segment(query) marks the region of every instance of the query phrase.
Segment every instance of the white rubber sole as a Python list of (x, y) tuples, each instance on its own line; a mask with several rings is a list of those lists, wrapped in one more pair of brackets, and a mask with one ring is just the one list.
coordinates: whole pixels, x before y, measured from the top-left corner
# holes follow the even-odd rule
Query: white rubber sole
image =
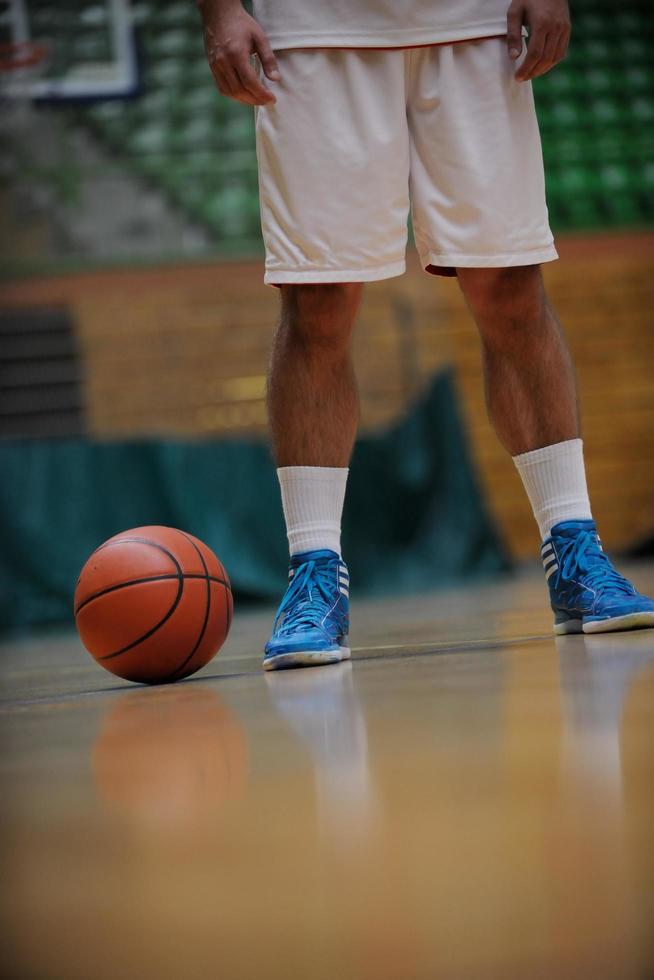
[(264, 670), (290, 669), (288, 668), (318, 666), (338, 663), (351, 658), (351, 652), (349, 647), (339, 647), (338, 650), (322, 651), (296, 651), (278, 654), (277, 656), (265, 659), (263, 664)]
[(654, 612), (638, 612), (613, 618), (588, 622), (584, 624), (581, 619), (571, 619), (563, 623), (553, 625), (555, 635), (576, 634), (581, 633), (592, 634), (648, 628), (654, 628)]
[(555, 623), (553, 629), (555, 635), (579, 634), (583, 632), (583, 625), (581, 619), (570, 619), (560, 624)]
[(604, 620), (594, 621), (584, 624), (583, 629), (584, 633), (597, 633), (636, 629), (647, 628), (654, 628), (654, 612), (639, 612)]

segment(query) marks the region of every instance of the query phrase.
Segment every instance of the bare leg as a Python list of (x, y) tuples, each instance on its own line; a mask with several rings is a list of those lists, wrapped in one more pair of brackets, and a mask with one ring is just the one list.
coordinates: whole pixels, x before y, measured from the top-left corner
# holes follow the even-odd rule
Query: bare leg
[(273, 343), (268, 386), (268, 406), (274, 456), (278, 467), (296, 466), (348, 467), (358, 423), (358, 396), (350, 352), (350, 340), (363, 289), (360, 283), (341, 284), (289, 284), (281, 287), (282, 308), (279, 326)]
[(348, 574), (340, 554), (340, 525), (348, 467), (358, 423), (358, 397), (350, 353), (351, 334), (362, 294), (362, 284), (283, 285), (281, 319), (273, 344), (268, 389), (268, 405), (274, 455), (276, 459), (292, 564), (296, 571), (280, 607), (271, 638), (265, 647), (264, 666), (266, 670), (337, 663), (350, 656), (348, 637), (349, 623)]
[(502, 443), (512, 456), (579, 437), (579, 419), (574, 371), (571, 358), (562, 329), (546, 296), (539, 265), (505, 269), (458, 269), (459, 283), (479, 329), (482, 343), (486, 399), (489, 417)]
[(501, 440), (514, 457), (543, 538), (541, 556), (547, 577), (555, 634), (598, 633), (654, 626), (654, 600), (640, 594), (613, 567), (600, 544), (590, 510), (582, 455), (573, 367), (562, 330), (546, 298), (538, 266), (499, 270), (458, 270), (460, 283), (477, 323), (482, 340), (488, 412)]

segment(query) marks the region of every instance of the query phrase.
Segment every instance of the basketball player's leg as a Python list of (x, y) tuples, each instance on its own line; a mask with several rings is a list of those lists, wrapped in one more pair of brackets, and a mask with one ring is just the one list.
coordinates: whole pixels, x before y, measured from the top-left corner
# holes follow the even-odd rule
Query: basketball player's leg
[(272, 351), (268, 395), (270, 423), (290, 552), (289, 586), (282, 600), (264, 656), (265, 669), (339, 662), (349, 656), (349, 576), (341, 555), (340, 528), (349, 462), (358, 419), (357, 391), (350, 356), (350, 339), (364, 283), (402, 274), (407, 233), (409, 152), (404, 91), (405, 63), (404, 52), (310, 49), (278, 51), (280, 81), (273, 85), (277, 102), (255, 111), (262, 228), (266, 250), (265, 282), (281, 288), (282, 312)]
[(654, 601), (640, 594), (613, 567), (601, 547), (591, 512), (586, 483), (573, 365), (561, 327), (545, 295), (538, 265), (503, 269), (458, 269), (459, 282), (479, 330), (482, 345), (485, 389), (489, 416), (503, 445), (513, 457), (530, 500), (543, 540), (541, 554), (549, 584), (556, 632), (601, 632), (654, 625)]
[(546, 296), (539, 265), (500, 269), (464, 268), (458, 269), (458, 280), (481, 336), (485, 390), (489, 417), (503, 446), (514, 456), (549, 445), (579, 438), (580, 430), (575, 377), (571, 356), (561, 326)]
[(502, 442), (513, 457), (530, 500), (543, 542), (541, 549), (557, 632), (593, 632), (654, 625), (654, 602), (642, 596), (614, 570), (600, 546), (588, 499), (572, 364), (562, 331), (543, 291), (539, 264), (557, 258), (548, 221), (541, 148), (531, 86), (517, 81), (502, 38), (425, 50), (414, 57), (409, 115), (415, 240), (426, 271), (456, 274), (481, 333), (488, 412)]
[(363, 283), (341, 284), (290, 284), (281, 286), (281, 316), (273, 343), (268, 384), (268, 410), (274, 456), (278, 467), (313, 467), (348, 468), (358, 422), (358, 396), (350, 349), (352, 332), (363, 290)]
[(288, 284), (281, 287), (281, 316), (273, 344), (268, 385), (268, 405), (273, 451), (277, 465), (291, 558), (289, 587), (282, 601), (264, 658), (265, 669), (333, 663), (349, 657), (349, 576), (341, 555), (341, 521), (349, 463), (358, 424), (358, 395), (350, 351), (352, 333), (363, 290), (363, 283), (335, 284)]

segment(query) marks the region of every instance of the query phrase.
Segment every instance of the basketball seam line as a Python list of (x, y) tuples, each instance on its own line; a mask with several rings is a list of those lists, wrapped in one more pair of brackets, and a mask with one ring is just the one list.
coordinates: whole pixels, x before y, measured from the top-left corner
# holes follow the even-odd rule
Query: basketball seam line
[[(228, 636), (232, 621), (233, 615), (233, 599), (231, 589), (231, 582), (227, 587), (227, 591), (225, 592), (226, 614), (226, 628), (223, 643), (224, 643)], [(230, 597), (232, 598), (230, 603)]]
[[(94, 550), (87, 561), (87, 563), (100, 551), (106, 548), (124, 543), (142, 543), (147, 544), (156, 548), (168, 556), (172, 561), (177, 570), (181, 572), (181, 567), (179, 566), (171, 552), (163, 546), (158, 543), (142, 537), (121, 537), (115, 540), (109, 540)], [(76, 589), (79, 584), (83, 575), (81, 573), (76, 584)]]
[(181, 566), (173, 554), (168, 549), (156, 542), (143, 538), (134, 538), (130, 539), (120, 539), (135, 542), (149, 544), (169, 556), (177, 571), (178, 589), (176, 597), (166, 615), (153, 627), (143, 635), (124, 647), (116, 651), (98, 658), (98, 662), (114, 658), (126, 652), (142, 643), (156, 632), (172, 615), (180, 602), (184, 586), (184, 580)]
[[(160, 575), (147, 577), (129, 581), (112, 586), (91, 595), (81, 602), (74, 612), (75, 617), (90, 602), (108, 593), (122, 589), (131, 586), (156, 581), (162, 581), (179, 579), (179, 575), (170, 573)], [(198, 579), (203, 580), (207, 579), (206, 574), (194, 573), (182, 573), (182, 579)], [(227, 588), (230, 588), (229, 584), (224, 580), (216, 576), (208, 576), (209, 581), (221, 584)]]
[(200, 558), (205, 572), (204, 577), (207, 583), (207, 597), (204, 621), (198, 639), (193, 648), (184, 661), (173, 671), (163, 679), (164, 682), (173, 678), (183, 670), (191, 660), (197, 651), (205, 634), (208, 622), (211, 604), (211, 591), (210, 578), (207, 565), (204, 557), (194, 541), (183, 532), (179, 531), (182, 535), (193, 547)]

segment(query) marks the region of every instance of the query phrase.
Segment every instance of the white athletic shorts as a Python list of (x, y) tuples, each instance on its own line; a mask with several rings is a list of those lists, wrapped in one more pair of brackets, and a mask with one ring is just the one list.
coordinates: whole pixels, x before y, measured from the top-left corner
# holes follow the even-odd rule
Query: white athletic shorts
[(505, 267), (535, 264), (557, 258), (548, 221), (540, 139), (530, 82), (515, 81), (516, 62), (510, 62), (505, 38), (491, 38), (459, 43), (395, 49), (294, 48), (276, 51), (281, 81), (263, 81), (276, 94), (276, 105), (255, 108), (261, 216), (266, 255), (264, 283), (375, 281), (404, 273), (408, 210), (411, 205), (415, 242), (425, 271), (453, 275), (457, 267)]

